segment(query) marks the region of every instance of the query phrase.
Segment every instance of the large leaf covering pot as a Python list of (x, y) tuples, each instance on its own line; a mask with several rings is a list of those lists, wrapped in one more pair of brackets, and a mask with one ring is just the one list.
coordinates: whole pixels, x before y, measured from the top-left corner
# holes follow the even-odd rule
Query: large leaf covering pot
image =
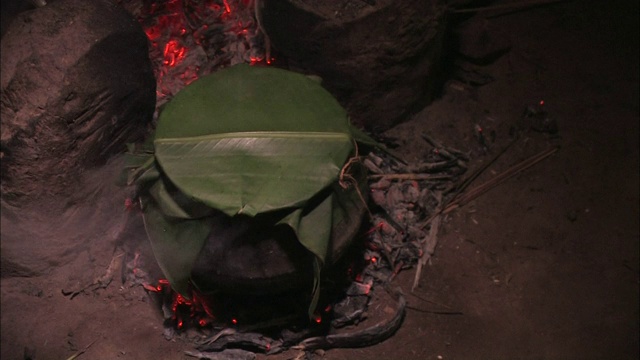
[(357, 162), (358, 142), (372, 144), (371, 139), (350, 126), (346, 111), (318, 82), (300, 74), (280, 69), (242, 64), (205, 76), (186, 87), (169, 102), (160, 114), (151, 149), (146, 153), (134, 152), (129, 160), (129, 181), (139, 188), (145, 226), (156, 260), (175, 291), (187, 296), (190, 284), (201, 291), (221, 290), (242, 293), (264, 293), (284, 291), (304, 283), (312, 284), (311, 312), (316, 303), (321, 270), (334, 264), (351, 242), (360, 226), (365, 211), (366, 175)]

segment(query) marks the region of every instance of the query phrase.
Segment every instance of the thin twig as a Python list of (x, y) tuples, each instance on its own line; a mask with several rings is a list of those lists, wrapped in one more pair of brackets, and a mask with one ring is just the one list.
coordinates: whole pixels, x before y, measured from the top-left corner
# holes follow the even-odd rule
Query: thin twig
[(369, 216), (369, 218), (373, 218), (373, 214), (369, 208), (368, 203), (365, 198), (361, 190), (359, 185), (359, 181), (350, 173), (348, 171), (355, 163), (362, 164), (361, 156), (360, 158), (359, 154), (358, 145), (356, 141), (353, 141), (355, 154), (348, 160), (340, 171), (338, 184), (345, 190), (349, 187), (350, 184), (354, 184), (353, 185), (357, 194), (358, 195), (363, 206), (366, 210)]
[(490, 166), (496, 162), (500, 156), (502, 156), (519, 138), (518, 136), (511, 141), (503, 148), (496, 154), (490, 160), (464, 180), (462, 184), (455, 188), (455, 194), (452, 201), (457, 197), (476, 179)]
[[(418, 261), (415, 275), (414, 280), (411, 291), (413, 292), (417, 286), (419, 282), (423, 268), (426, 263), (431, 261), (431, 257), (434, 253), (437, 242), (437, 235), (441, 217), (438, 215), (433, 218), (429, 232), (428, 236), (424, 241), (422, 245), (422, 257)], [(436, 209), (437, 209), (436, 213), (440, 212), (442, 204), (442, 193), (437, 191), (436, 195), (436, 199), (438, 203)]]
[(469, 190), (469, 191), (451, 202), (441, 213), (446, 214), (474, 199), (508, 179), (516, 175), (530, 167), (545, 159), (556, 152), (558, 151), (558, 147), (549, 149), (531, 157), (515, 165), (494, 177), (485, 183)]
[(67, 360), (74, 360), (87, 351), (98, 339), (96, 339), (93, 341), (84, 348), (80, 350), (68, 358)]
[(453, 13), (459, 13), (482, 12), (496, 10), (510, 9), (527, 7), (534, 6), (551, 4), (561, 2), (565, 2), (569, 0), (533, 0), (531, 1), (525, 1), (514, 3), (496, 5), (492, 6), (471, 8), (459, 9), (451, 11)]
[(262, 23), (262, 17), (261, 0), (255, 0), (254, 5), (254, 15), (256, 20), (257, 26), (257, 30), (263, 35), (265, 51), (265, 61), (267, 64), (271, 62), (271, 43), (270, 39), (268, 35), (264, 29)]
[(428, 313), (440, 315), (465, 315), (460, 311), (449, 311), (451, 310), (446, 311), (430, 310), (422, 309), (414, 307), (407, 305), (407, 307), (405, 308), (412, 310), (423, 313)]
[(465, 160), (468, 160), (468, 157), (461, 151), (456, 149), (450, 148), (446, 148), (440, 143), (424, 132), (421, 137), (426, 141), (443, 156), (451, 160), (454, 159), (459, 160), (457, 159), (461, 158)]
[[(437, 216), (441, 214), (447, 214), (468, 202), (478, 197), (495, 186), (512, 177), (543, 160), (558, 151), (558, 147), (548, 149), (525, 160), (515, 165), (481, 185), (475, 187), (463, 194), (458, 193), (449, 203), (440, 210), (436, 211), (426, 220), (421, 224), (420, 228), (424, 228)], [(474, 180), (477, 176), (473, 176)]]
[(440, 303), (435, 301), (424, 298), (412, 292), (412, 293), (409, 294), (424, 302), (433, 304), (434, 305), (452, 310), (453, 309), (449, 306), (445, 304)]

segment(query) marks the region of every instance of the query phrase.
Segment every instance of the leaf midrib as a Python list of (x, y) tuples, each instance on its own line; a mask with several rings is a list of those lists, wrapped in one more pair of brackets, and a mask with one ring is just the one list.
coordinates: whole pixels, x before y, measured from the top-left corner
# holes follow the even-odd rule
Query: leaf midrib
[(283, 132), (269, 131), (253, 131), (251, 132), (240, 132), (213, 134), (191, 137), (167, 138), (157, 139), (153, 141), (158, 144), (167, 143), (194, 143), (213, 140), (245, 138), (268, 138), (303, 139), (342, 139), (350, 141), (351, 137), (349, 133), (335, 132), (299, 132), (287, 131)]

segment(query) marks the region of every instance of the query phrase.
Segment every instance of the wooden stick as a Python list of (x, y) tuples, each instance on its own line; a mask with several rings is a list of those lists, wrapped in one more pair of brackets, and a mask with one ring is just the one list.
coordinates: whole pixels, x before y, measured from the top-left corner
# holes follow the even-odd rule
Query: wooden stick
[(370, 179), (378, 179), (401, 180), (445, 180), (453, 178), (451, 175), (440, 175), (424, 174), (404, 173), (399, 174), (376, 174), (367, 176)]

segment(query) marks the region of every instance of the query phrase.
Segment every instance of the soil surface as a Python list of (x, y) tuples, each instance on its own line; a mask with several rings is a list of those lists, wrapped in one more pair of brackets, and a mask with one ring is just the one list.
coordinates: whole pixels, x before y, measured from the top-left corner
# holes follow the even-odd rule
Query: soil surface
[[(412, 269), (400, 273), (395, 283), (405, 291), (409, 306), (403, 325), (392, 338), (374, 346), (357, 349), (336, 349), (313, 355), (317, 359), (633, 359), (639, 358), (639, 74), (638, 3), (631, 1), (574, 1), (517, 11), (487, 12), (476, 14), (511, 39), (512, 49), (492, 64), (472, 69), (496, 80), (478, 88), (453, 80), (447, 83), (441, 97), (415, 116), (383, 134), (398, 143), (396, 151), (412, 162), (432, 149), (421, 137), (424, 132), (448, 146), (470, 153), (472, 170), (484, 165), (512, 140), (508, 130), (521, 119), (526, 106), (544, 101), (549, 117), (557, 122), (558, 133), (528, 131), (473, 183), (477, 186), (529, 156), (558, 145), (559, 152), (448, 215), (440, 231), (435, 256), (423, 274), (419, 287), (411, 294)], [(193, 346), (180, 340), (164, 340), (161, 316), (142, 287), (123, 287), (117, 279), (105, 288), (71, 297), (62, 295), (103, 274), (111, 261), (117, 237), (105, 230), (104, 237), (83, 246), (70, 244), (59, 260), (52, 259), (35, 275), (16, 269), (9, 272), (3, 263), (1, 330), (1, 359), (66, 359), (84, 349), (77, 359), (189, 359), (183, 352)], [(83, 221), (67, 221), (59, 229), (83, 228)], [(298, 353), (290, 352), (268, 358), (279, 359), (294, 358)], [(41, 251), (25, 240), (23, 252)], [(133, 237), (141, 235), (138, 228), (126, 230)], [(484, 143), (477, 136), (477, 125), (483, 129)], [(73, 209), (66, 209), (69, 220), (75, 215)], [(100, 192), (91, 192), (82, 202)]]

